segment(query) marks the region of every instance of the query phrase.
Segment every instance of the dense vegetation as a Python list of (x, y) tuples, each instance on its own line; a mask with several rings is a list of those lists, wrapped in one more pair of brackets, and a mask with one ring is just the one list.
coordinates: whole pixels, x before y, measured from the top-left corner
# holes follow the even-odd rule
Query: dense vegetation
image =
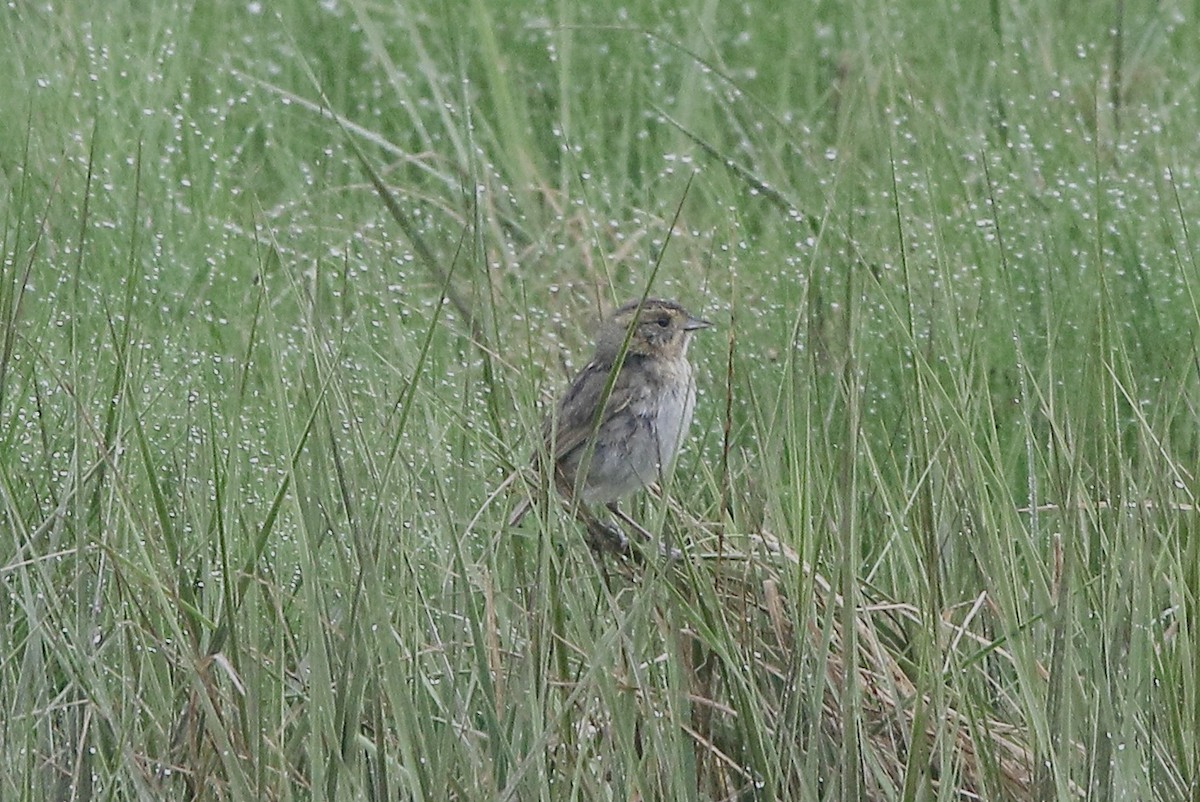
[[(1198, 292), (1197, 7), (1179, 2), (801, 3), (488, 3), (117, 3), (10, 4), (0, 15), (0, 799), (961, 799), (1194, 799), (1200, 778), (1197, 610)], [(702, 398), (673, 483), (626, 509), (689, 555), (684, 561), (596, 562), (572, 519), (549, 506), (515, 530), (503, 523), (525, 488), (504, 478), (526, 466), (546, 404), (587, 357), (596, 316), (642, 292), (675, 298), (718, 325), (694, 344)]]

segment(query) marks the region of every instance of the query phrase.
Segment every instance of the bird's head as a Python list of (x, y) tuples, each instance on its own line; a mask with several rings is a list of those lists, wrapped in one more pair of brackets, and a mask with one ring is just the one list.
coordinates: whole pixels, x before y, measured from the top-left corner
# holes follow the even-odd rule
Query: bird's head
[(633, 300), (619, 307), (603, 326), (597, 344), (597, 356), (615, 359), (629, 332), (628, 354), (651, 357), (656, 356), (672, 359), (685, 357), (691, 334), (697, 330), (710, 327), (712, 323), (691, 315), (679, 303), (669, 300), (648, 298), (643, 301)]

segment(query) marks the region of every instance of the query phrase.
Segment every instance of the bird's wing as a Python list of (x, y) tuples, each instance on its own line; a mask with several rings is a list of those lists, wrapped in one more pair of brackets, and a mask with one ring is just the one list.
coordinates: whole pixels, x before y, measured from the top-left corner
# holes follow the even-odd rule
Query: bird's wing
[(628, 370), (628, 364), (616, 375), (612, 389), (599, 421), (594, 413), (601, 401), (613, 367), (609, 364), (590, 362), (571, 384), (558, 406), (557, 419), (546, 419), (544, 433), (547, 444), (551, 446), (556, 463), (589, 441), (595, 431), (627, 407), (632, 402), (634, 394), (629, 378), (637, 372)]

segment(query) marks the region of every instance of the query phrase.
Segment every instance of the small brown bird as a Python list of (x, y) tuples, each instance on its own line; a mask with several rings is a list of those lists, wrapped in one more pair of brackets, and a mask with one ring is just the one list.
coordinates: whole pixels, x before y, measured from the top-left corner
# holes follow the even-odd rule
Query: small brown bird
[[(602, 503), (616, 512), (616, 501), (661, 479), (671, 466), (691, 422), (695, 401), (695, 383), (686, 352), (693, 332), (711, 326), (710, 322), (694, 317), (675, 301), (650, 298), (623, 304), (601, 327), (592, 359), (574, 379), (543, 428), (545, 450), (534, 457), (535, 467), (541, 470), (542, 453), (553, 457), (555, 488), (567, 499), (579, 499), (575, 512), (587, 524), (593, 546), (624, 552), (628, 543), (620, 532), (594, 518), (583, 504)], [(525, 498), (510, 517), (510, 526), (519, 523), (531, 505)]]

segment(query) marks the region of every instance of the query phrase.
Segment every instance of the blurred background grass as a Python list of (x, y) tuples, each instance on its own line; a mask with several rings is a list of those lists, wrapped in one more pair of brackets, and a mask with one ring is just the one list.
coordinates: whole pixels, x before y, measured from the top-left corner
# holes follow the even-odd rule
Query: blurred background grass
[[(800, 3), (774, 9), (715, 2), (394, 4), (331, 2), (11, 5), (0, 13), (0, 242), (0, 799), (469, 799), (1185, 799), (1198, 783), (1196, 596), (1196, 261), (1199, 8), (1182, 2)], [(614, 304), (643, 292), (649, 286), (719, 324), (693, 348), (702, 391), (695, 427), (666, 498), (633, 504), (634, 516), (686, 545), (684, 565), (597, 566), (573, 523), (553, 510), (515, 531), (502, 524), (518, 493), (491, 494), (531, 450), (545, 403), (586, 360), (594, 320)]]

